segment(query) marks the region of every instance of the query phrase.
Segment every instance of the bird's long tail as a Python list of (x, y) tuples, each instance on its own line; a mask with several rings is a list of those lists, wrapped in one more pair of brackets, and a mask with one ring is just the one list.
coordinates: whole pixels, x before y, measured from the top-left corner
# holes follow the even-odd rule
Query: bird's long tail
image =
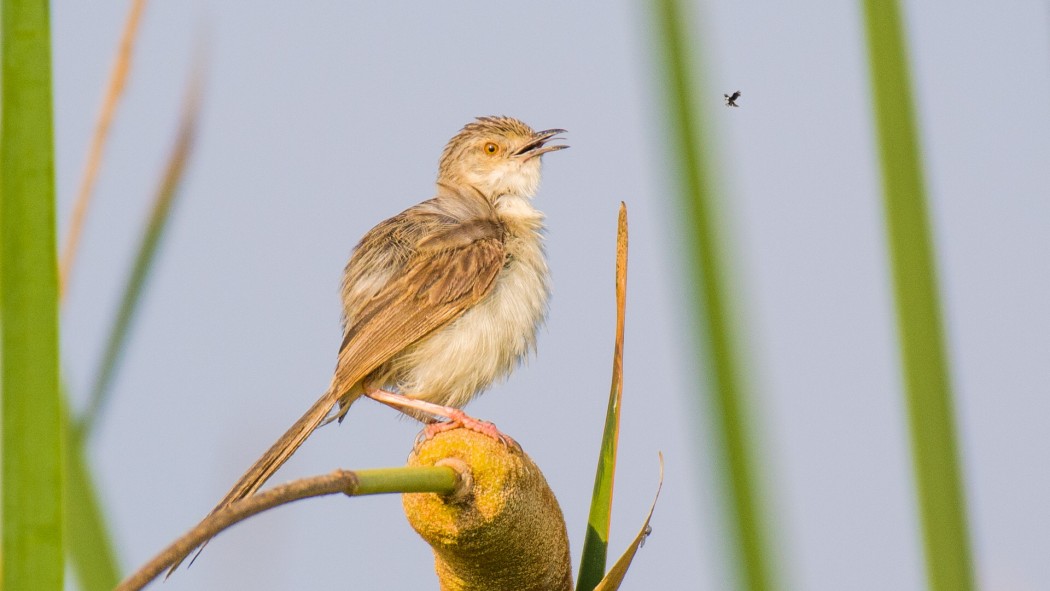
[[(342, 405), (341, 414), (361, 394), (357, 393), (339, 395), (338, 389), (334, 385), (310, 407), (303, 416), (294, 423), (242, 476), (211, 512), (210, 515), (227, 507), (233, 503), (252, 495), (286, 462), (314, 431), (320, 426), (337, 402)], [(168, 572), (168, 576), (175, 571), (189, 553), (177, 559)], [(202, 550), (207, 541), (199, 547)]]
[(248, 469), (212, 511), (213, 513), (224, 508), (237, 501), (252, 495), (291, 457), (312, 433), (319, 427), (338, 400), (339, 395), (331, 389), (322, 396)]

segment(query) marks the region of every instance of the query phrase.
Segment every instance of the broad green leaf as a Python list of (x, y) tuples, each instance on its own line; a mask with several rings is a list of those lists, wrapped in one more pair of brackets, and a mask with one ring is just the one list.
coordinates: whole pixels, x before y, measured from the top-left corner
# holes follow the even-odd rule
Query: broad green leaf
[(6, 590), (58, 591), (63, 588), (62, 503), (62, 441), (59, 375), (58, 286), (56, 252), (49, 4), (46, 0), (4, 0), (2, 9), (0, 37), (2, 48), (2, 124), (0, 128), (0, 341), (2, 373), (0, 380), (2, 427), (0, 431), (2, 494), (2, 588)]

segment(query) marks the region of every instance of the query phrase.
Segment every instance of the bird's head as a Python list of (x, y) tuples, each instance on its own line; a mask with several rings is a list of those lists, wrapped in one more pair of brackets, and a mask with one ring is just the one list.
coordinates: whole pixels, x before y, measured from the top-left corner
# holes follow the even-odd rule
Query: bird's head
[(551, 129), (537, 132), (515, 118), (501, 117), (481, 117), (466, 126), (449, 141), (442, 155), (439, 166), (438, 182), (456, 185), (466, 184), (475, 187), (491, 201), (503, 196), (530, 197), (535, 194), (540, 180), (541, 156), (545, 153), (567, 148), (564, 144), (547, 145), (557, 134), (566, 132), (561, 129)]

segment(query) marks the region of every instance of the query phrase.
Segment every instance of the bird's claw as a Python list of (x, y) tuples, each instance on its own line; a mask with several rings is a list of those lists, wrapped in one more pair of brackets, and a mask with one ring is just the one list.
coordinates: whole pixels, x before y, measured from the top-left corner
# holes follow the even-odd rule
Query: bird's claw
[(424, 441), (428, 441), (440, 433), (458, 428), (464, 428), (489, 437), (509, 447), (521, 449), (520, 445), (511, 437), (501, 432), (493, 423), (471, 417), (457, 409), (451, 413), (447, 421), (429, 423), (421, 434)]

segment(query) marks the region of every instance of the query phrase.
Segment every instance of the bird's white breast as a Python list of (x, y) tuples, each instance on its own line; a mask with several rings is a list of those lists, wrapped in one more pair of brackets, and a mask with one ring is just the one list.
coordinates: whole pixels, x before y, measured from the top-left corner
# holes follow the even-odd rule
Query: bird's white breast
[(476, 305), (454, 321), (421, 341), (399, 359), (397, 364), (406, 371), (399, 372), (398, 390), (409, 396), (449, 406), (461, 407), (494, 382), (505, 378), (534, 349), (537, 329), (545, 317), (549, 292), (549, 274), (542, 246), (542, 215), (523, 199), (513, 199), (499, 214), (507, 229), (505, 244), (507, 261), (491, 292)]

